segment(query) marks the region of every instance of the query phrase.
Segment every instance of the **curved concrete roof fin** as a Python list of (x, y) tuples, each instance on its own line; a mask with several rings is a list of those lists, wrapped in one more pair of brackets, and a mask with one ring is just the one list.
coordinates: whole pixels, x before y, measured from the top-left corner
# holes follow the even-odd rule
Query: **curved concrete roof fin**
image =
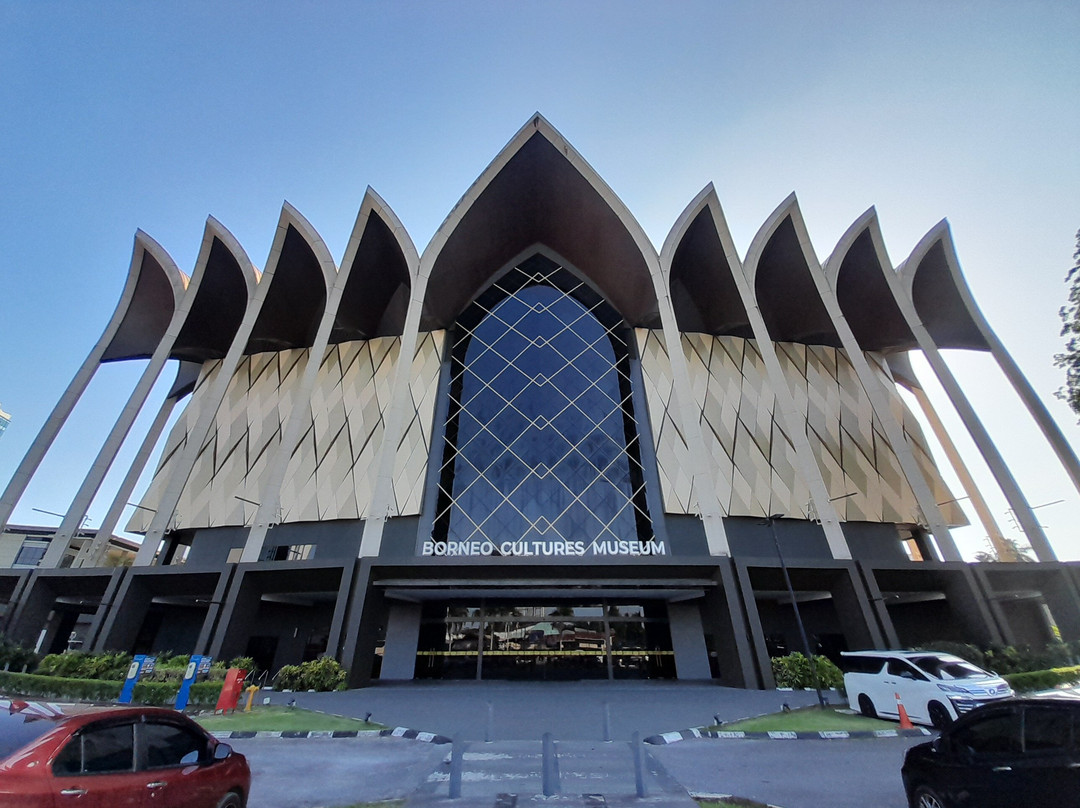
[(212, 216), (208, 216), (205, 224), (204, 235), (208, 232), (226, 249), (239, 271), (246, 289), (246, 297), (249, 302), (254, 296), (256, 287), (261, 277), (261, 271), (255, 266), (242, 246), (232, 233), (218, 220)]
[(193, 299), (190, 303), (191, 309), (174, 344), (171, 354), (172, 358), (200, 362), (224, 357), (238, 330), (244, 314), (253, 297), (257, 282), (257, 272), (228, 230), (212, 217), (208, 217), (204, 227), (203, 237), (193, 276), (199, 279)]
[(127, 305), (123, 320), (102, 356), (102, 362), (141, 358), (149, 358), (164, 335), (167, 327), (186, 290), (186, 278), (164, 248), (142, 230), (136, 230), (128, 281), (134, 276), (134, 284), (126, 283), (121, 305)]
[(332, 344), (348, 341), (403, 334), (412, 285), (419, 266), (419, 256), (411, 239), (397, 216), (382, 198), (368, 186), (356, 219), (339, 271), (346, 274), (345, 285), (330, 339)]
[(180, 360), (177, 364), (177, 374), (166, 398), (179, 399), (191, 393), (194, 389), (202, 369), (202, 363), (194, 361)]
[(811, 266), (818, 270), (817, 259), (808, 235), (796, 196), (793, 192), (777, 207), (753, 239), (744, 264), (745, 271), (770, 335), (774, 341), (843, 347), (811, 273)]
[(557, 130), (538, 113), (526, 123), (479, 176), (444, 221), (421, 256), (419, 273), (428, 279), (420, 329), (446, 328), (512, 258), (532, 244), (542, 244), (563, 257), (588, 278), (631, 326), (658, 326), (659, 313), (652, 273), (659, 266), (657, 252), (634, 217), (605, 182)]
[(985, 321), (972, 296), (961, 271), (948, 221), (943, 219), (923, 237), (899, 270), (902, 288), (909, 294), (919, 318), (940, 348), (963, 348), (977, 350), (990, 350), (982, 329)]
[(909, 389), (922, 389), (922, 385), (916, 376), (908, 352), (897, 352), (889, 355), (886, 360), (887, 365), (895, 381)]
[(661, 260), (679, 330), (684, 331), (751, 338), (754, 334), (732, 273), (743, 271), (714, 186), (710, 182), (686, 207), (669, 232), (661, 252)]
[(286, 201), (282, 207), (273, 243), (260, 284), (269, 284), (244, 353), (253, 353), (311, 347), (327, 301), (329, 290), (336, 277), (336, 267), (322, 239), (304, 217)]
[(916, 341), (905, 319), (885, 273), (893, 273), (892, 265), (885, 248), (876, 209), (872, 206), (858, 218), (843, 235), (823, 267), (827, 279), (834, 291), (841, 309), (858, 343), (863, 350), (885, 352), (910, 350), (916, 346)]

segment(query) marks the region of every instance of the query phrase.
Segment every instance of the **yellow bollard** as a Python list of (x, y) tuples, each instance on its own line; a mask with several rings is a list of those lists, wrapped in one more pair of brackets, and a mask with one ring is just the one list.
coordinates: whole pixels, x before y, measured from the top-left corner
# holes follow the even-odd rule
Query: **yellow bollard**
[(251, 712), (252, 706), (253, 696), (259, 689), (259, 687), (255, 685), (251, 685), (245, 689), (248, 695), (248, 696), (246, 705), (243, 712)]

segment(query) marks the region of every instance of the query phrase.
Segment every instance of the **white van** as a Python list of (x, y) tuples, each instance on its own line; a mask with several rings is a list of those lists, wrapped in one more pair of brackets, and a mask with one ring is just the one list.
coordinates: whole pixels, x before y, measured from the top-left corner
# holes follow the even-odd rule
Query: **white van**
[(933, 651), (859, 651), (841, 653), (841, 663), (849, 705), (867, 716), (898, 718), (897, 696), (901, 701), (911, 721), (941, 728), (947, 726), (960, 715), (982, 704), (1014, 696), (1013, 691), (1006, 681), (997, 675), (983, 670), (956, 656)]

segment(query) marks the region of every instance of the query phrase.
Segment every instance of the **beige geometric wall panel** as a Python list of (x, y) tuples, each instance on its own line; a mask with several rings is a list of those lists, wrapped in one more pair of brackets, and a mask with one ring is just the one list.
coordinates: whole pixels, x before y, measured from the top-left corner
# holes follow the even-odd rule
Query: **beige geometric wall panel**
[[(329, 346), (323, 358), (310, 399), (306, 403), (293, 401), (307, 352), (304, 348), (245, 356), (233, 377), (209, 435), (178, 504), (174, 527), (198, 528), (249, 524), (255, 513), (261, 483), (280, 438), (283, 425), (294, 405), (307, 408), (309, 420), (286, 471), (281, 492), (281, 511), (273, 521), (290, 522), (365, 518), (370, 507), (375, 470), (382, 444), (385, 413), (391, 399), (391, 382), (400, 347), (400, 337), (386, 337)], [(410, 384), (411, 419), (397, 453), (395, 492), (398, 514), (419, 514), (431, 432), (444, 332), (424, 334), (417, 347)], [(174, 428), (150, 488), (127, 528), (134, 531), (147, 528), (174, 458), (184, 445), (188, 428), (196, 420), (201, 390), (212, 369), (203, 375), (187, 409)]]
[(674, 400), (674, 386), (670, 362), (661, 332), (644, 329), (635, 329), (645, 389), (649, 419), (653, 433), (665, 512), (677, 514), (697, 514), (692, 488), (692, 468), (686, 442), (676, 422), (677, 406)]
[(445, 331), (421, 333), (416, 348), (410, 378), (408, 403), (412, 411), (407, 413), (407, 425), (396, 451), (393, 485), (394, 502), (388, 515), (407, 515), (420, 513), (432, 437), (432, 425), (442, 363)]
[[(797, 473), (793, 446), (775, 415), (775, 398), (763, 361), (754, 340), (689, 333), (681, 336), (693, 391), (701, 413), (702, 432), (711, 461), (717, 496), (726, 515), (758, 517), (777, 513), (801, 519), (814, 516), (808, 490)], [(845, 351), (829, 347), (776, 342), (776, 351), (797, 408), (805, 416), (806, 432), (831, 499), (842, 520), (896, 523), (926, 523), (894, 452)], [(657, 332), (637, 331), (666, 511), (689, 514), (688, 483), (682, 470), (685, 446), (673, 423), (670, 391), (668, 360)], [(938, 503), (953, 499), (935, 467), (922, 432), (878, 360), (871, 355), (871, 362), (889, 392), (891, 407), (900, 419)], [(953, 525), (967, 524), (955, 501), (944, 506), (946, 519)]]

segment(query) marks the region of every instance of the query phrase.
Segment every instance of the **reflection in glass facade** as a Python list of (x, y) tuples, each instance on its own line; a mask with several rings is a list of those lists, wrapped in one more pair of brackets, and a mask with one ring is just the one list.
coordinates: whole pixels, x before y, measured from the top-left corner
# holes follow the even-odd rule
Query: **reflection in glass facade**
[(556, 543), (571, 548), (566, 554), (583, 555), (592, 543), (614, 540), (647, 541), (653, 539), (638, 449), (638, 430), (633, 414), (627, 329), (612, 307), (569, 271), (537, 255), (504, 275), (459, 317), (451, 374), (450, 405), (433, 538), (437, 541), (490, 542), (494, 553), (528, 555), (536, 542), (547, 548)]
[(674, 678), (674, 660), (665, 605), (658, 601), (630, 605), (605, 602), (588, 605), (499, 603), (429, 603), (425, 604), (417, 652), (415, 678), (556, 680)]

